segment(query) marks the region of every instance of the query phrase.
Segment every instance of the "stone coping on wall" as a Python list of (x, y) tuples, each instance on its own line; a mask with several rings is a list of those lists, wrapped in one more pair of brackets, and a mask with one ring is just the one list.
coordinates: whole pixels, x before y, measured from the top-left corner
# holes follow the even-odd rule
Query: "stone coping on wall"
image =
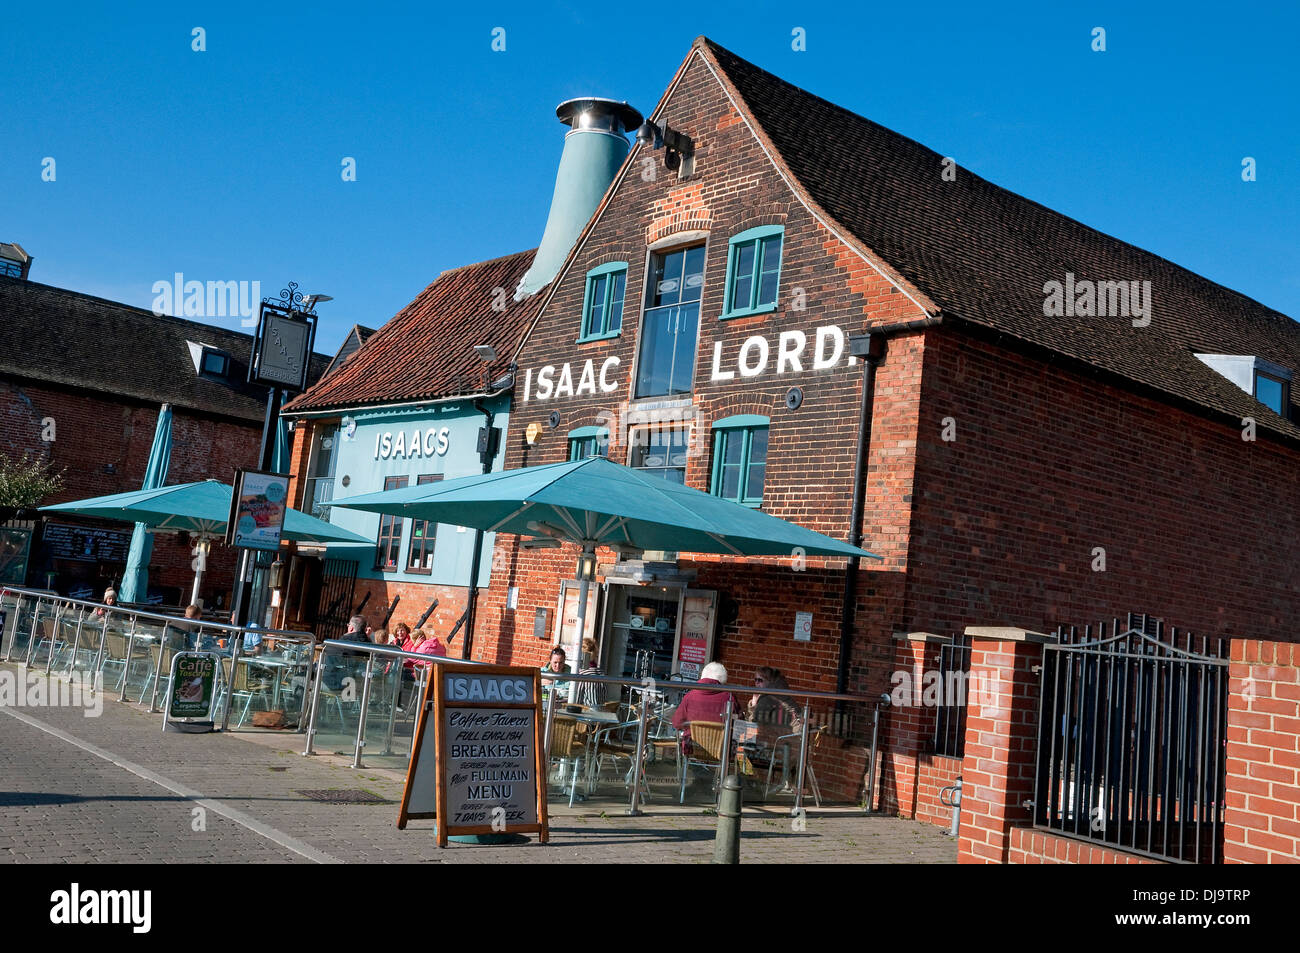
[(951, 643), (952, 637), (939, 634), (924, 632), (894, 632), (892, 636), (893, 640), (898, 641), (926, 642), (931, 643)]
[(1003, 627), (967, 626), (964, 631), (965, 635), (975, 638), (990, 640), (1015, 641), (1034, 643), (1052, 643), (1057, 641), (1057, 636), (1049, 634), (1040, 633), (1013, 627)]

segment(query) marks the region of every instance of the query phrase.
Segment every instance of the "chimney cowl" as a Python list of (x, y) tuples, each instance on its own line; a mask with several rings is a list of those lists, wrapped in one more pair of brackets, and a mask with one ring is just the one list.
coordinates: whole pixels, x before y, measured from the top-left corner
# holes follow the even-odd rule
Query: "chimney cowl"
[(574, 243), (597, 208), (631, 149), (626, 135), (642, 124), (642, 114), (628, 103), (599, 97), (582, 97), (565, 101), (556, 108), (556, 116), (571, 129), (566, 133), (551, 204), (542, 238), (531, 265), (515, 289), (514, 300), (519, 301), (539, 291), (553, 280)]
[(642, 114), (628, 103), (600, 97), (581, 97), (562, 102), (556, 109), (557, 119), (570, 126), (572, 132), (588, 131), (593, 132), (602, 132), (622, 137), (638, 128), (643, 121)]

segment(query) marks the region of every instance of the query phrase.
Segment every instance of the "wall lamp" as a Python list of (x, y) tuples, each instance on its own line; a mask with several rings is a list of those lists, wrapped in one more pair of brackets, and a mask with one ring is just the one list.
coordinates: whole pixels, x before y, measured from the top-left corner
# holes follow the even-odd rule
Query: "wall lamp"
[(664, 164), (667, 169), (678, 172), (679, 179), (689, 178), (694, 172), (694, 145), (691, 137), (670, 128), (666, 122), (659, 124), (647, 119), (638, 129), (636, 135), (636, 142), (648, 149), (665, 148)]

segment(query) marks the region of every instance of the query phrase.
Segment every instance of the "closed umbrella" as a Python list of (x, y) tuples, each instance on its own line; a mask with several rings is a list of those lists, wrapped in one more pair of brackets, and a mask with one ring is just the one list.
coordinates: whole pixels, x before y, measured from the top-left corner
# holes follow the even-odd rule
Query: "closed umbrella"
[[(118, 594), (123, 602), (143, 601), (147, 595), (148, 568), (153, 546), (152, 537), (148, 532), (145, 524), (137, 522), (133, 531), (130, 549)], [(165, 485), (169, 466), (172, 442), (172, 411), (169, 404), (163, 403), (158, 416), (154, 436), (142, 486), (144, 490), (156, 489)]]

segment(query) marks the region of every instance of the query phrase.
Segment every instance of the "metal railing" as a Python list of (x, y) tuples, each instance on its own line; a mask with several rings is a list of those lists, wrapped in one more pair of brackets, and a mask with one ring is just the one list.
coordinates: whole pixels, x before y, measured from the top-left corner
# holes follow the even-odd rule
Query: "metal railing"
[[(705, 683), (676, 680), (632, 679), (612, 676), (554, 673), (543, 672), (542, 681), (627, 687), (629, 691), (629, 713), (636, 716), (624, 724), (628, 729), (635, 728), (635, 742), (631, 750), (631, 765), (628, 773), (629, 805), (626, 814), (638, 816), (643, 793), (648, 790), (643, 781), (646, 755), (650, 744), (652, 719), (664, 727), (667, 717), (676, 706), (668, 696), (682, 695), (693, 689), (728, 693), (731, 697), (753, 695), (804, 700), (797, 730), (787, 737), (798, 737), (799, 749), (792, 811), (803, 810), (804, 789), (810, 779), (818, 802), (821, 796), (809, 762), (810, 734), (827, 735), (834, 712), (828, 712), (818, 718), (813, 718), (812, 703), (816, 701), (873, 705), (873, 727), (863, 801), (864, 811), (869, 811), (874, 801), (875, 773), (880, 711), (890, 703), (887, 694), (874, 701), (862, 696), (805, 690), (768, 688), (751, 685)], [(719, 760), (719, 775), (731, 773), (740, 762), (740, 751), (733, 734), (733, 723), (738, 720), (729, 697), (723, 713), (723, 755)], [(545, 748), (550, 753), (554, 719), (561, 704), (555, 704), (556, 692), (552, 692), (552, 703), (546, 707)], [(659, 741), (678, 741), (674, 733), (669, 738), (659, 737)], [(768, 757), (775, 758), (776, 752), (771, 750)]]
[(938, 673), (941, 696), (940, 703), (936, 710), (935, 727), (932, 742), (933, 754), (959, 758), (963, 757), (969, 688), (968, 683), (971, 654), (971, 637), (964, 635), (956, 635), (951, 642), (940, 645)]
[[(479, 666), (487, 663), (408, 652), (392, 646), (355, 641), (327, 639), (323, 642), (317, 677), (313, 681), (304, 755), (314, 755), (321, 711), (321, 694), (325, 694), (335, 702), (340, 722), (345, 725), (344, 703), (358, 702), (357, 724), (353, 741), (353, 768), (363, 768), (362, 754), (367, 745), (367, 731), (372, 706), (384, 719), (383, 748), (378, 755), (403, 757), (394, 750), (398, 715), (416, 715), (421, 704), (430, 666)], [(376, 672), (376, 659), (386, 659), (385, 669)], [(411, 662), (409, 679), (405, 673), (407, 660)], [(413, 732), (414, 717), (406, 719)], [(405, 706), (401, 704), (403, 693), (409, 698)], [(408, 747), (403, 760), (410, 760)], [(380, 692), (374, 691), (378, 681)]]
[[(219, 698), (223, 729), (228, 729), (237, 695), (246, 694), (245, 716), (255, 694), (250, 683), (243, 692), (234, 686), (245, 683), (248, 669), (272, 671), (274, 697), (281, 697), (284, 683), (290, 684), (289, 697), (307, 697), (316, 637), (310, 633), (240, 626), (61, 596), (50, 592), (7, 586), (0, 588), (0, 605), (5, 605), (8, 618), (0, 638), (5, 663), (16, 660), (28, 668), (43, 666), (45, 674), (86, 681), (91, 689), (102, 691), (105, 668), (121, 668), (117, 686), (120, 701), (129, 701), (133, 684), (140, 686), (134, 700), (157, 712), (161, 685), (169, 680), (170, 658), (180, 651), (212, 650), (225, 657), (222, 669), (222, 693)], [(260, 651), (272, 645), (291, 647), (276, 653)], [(257, 645), (258, 651), (245, 651), (246, 642)], [(306, 730), (299, 716), (299, 731)], [(143, 669), (142, 679), (132, 676)]]
[(1044, 646), (1033, 809), (1035, 826), (1131, 852), (1175, 862), (1217, 863), (1222, 861), (1228, 686), (1227, 639), (1194, 638), (1172, 630), (1167, 642), (1160, 622), (1130, 615), (1128, 625), (1105, 625), (1059, 631), (1059, 643)]
[[(487, 664), (469, 660), (407, 652), (392, 646), (342, 640), (325, 640), (318, 678), (314, 680), (304, 756), (315, 754), (327, 712), (334, 712), (344, 730), (338, 737), (349, 745), (353, 768), (366, 768), (363, 758), (395, 757), (394, 767), (407, 767), (415, 724), (429, 674), (443, 669)], [(813, 704), (845, 702), (872, 705), (872, 730), (864, 806), (869, 810), (874, 800), (880, 710), (888, 705), (888, 695), (874, 700), (855, 695), (668, 680), (632, 679), (598, 674), (541, 673), (545, 703), (544, 748), (550, 754), (555, 719), (569, 704), (562, 693), (546, 686), (555, 682), (604, 689), (628, 689), (629, 700), (618, 704), (624, 716), (593, 724), (595, 734), (625, 733), (630, 742), (622, 746), (631, 762), (626, 777), (628, 815), (638, 815), (648, 788), (644, 781), (646, 758), (656, 745), (678, 744), (678, 735), (669, 722), (675, 698), (693, 689), (728, 692), (735, 696), (768, 695), (803, 701), (797, 730), (789, 732), (790, 748), (798, 743), (798, 757), (781, 768), (793, 776), (794, 810), (802, 810), (805, 787), (817, 790), (809, 753), (815, 736), (831, 714), (814, 713)], [(728, 703), (723, 731), (729, 740), (738, 715)], [(740, 749), (733, 740), (723, 761), (729, 768), (740, 759), (731, 756)], [(346, 716), (345, 707), (355, 707), (355, 728)], [(407, 661), (413, 663), (410, 677), (400, 673)], [(396, 734), (400, 717), (402, 734)]]

